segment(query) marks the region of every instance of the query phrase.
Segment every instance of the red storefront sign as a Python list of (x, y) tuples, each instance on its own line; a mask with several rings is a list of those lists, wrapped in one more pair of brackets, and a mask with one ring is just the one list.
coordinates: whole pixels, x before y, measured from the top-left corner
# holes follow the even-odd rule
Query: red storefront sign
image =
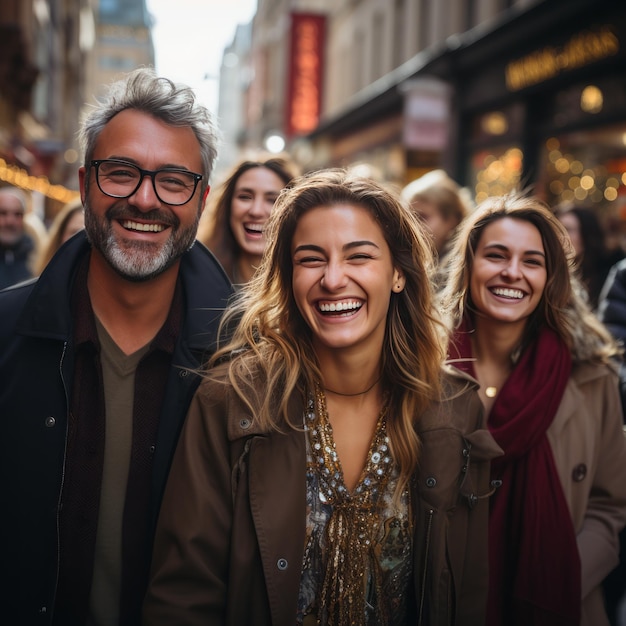
[(325, 16), (313, 14), (291, 13), (291, 34), (288, 81), (287, 85), (286, 122), (285, 134), (288, 138), (309, 133), (317, 127), (320, 117), (322, 89), (325, 34)]

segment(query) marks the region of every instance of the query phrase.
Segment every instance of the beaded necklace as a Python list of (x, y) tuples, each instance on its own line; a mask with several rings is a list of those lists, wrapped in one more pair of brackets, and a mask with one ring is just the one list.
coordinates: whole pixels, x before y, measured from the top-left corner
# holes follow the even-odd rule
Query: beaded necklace
[[(367, 601), (366, 590), (368, 584), (373, 590), (373, 597), (382, 598), (382, 576), (376, 555), (373, 550), (374, 540), (381, 523), (381, 498), (392, 475), (394, 465), (390, 453), (386, 427), (386, 406), (379, 415), (365, 466), (358, 484), (351, 494), (345, 486), (342, 470), (333, 439), (324, 392), (320, 386), (315, 387), (315, 409), (307, 412), (307, 431), (313, 453), (312, 468), (319, 477), (319, 499), (332, 507), (332, 513), (326, 526), (324, 540), (324, 571), (317, 602), (319, 622), (340, 625), (363, 624)], [(379, 623), (388, 623), (380, 602), (374, 607), (368, 607), (378, 613)]]

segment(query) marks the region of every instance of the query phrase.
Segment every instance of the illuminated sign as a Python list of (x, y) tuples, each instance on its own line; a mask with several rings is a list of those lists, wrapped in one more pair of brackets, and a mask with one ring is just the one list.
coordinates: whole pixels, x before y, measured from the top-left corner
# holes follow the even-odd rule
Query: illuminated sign
[(507, 88), (511, 91), (517, 91), (555, 77), (560, 73), (582, 67), (617, 54), (620, 48), (619, 38), (610, 26), (604, 26), (597, 29), (582, 32), (575, 35), (561, 47), (549, 46), (536, 51), (522, 58), (508, 64), (505, 71)]
[(323, 59), (325, 35), (325, 17), (319, 15), (293, 13), (291, 17), (291, 39), (286, 114), (286, 137), (307, 134), (318, 126), (320, 116), (323, 73)]

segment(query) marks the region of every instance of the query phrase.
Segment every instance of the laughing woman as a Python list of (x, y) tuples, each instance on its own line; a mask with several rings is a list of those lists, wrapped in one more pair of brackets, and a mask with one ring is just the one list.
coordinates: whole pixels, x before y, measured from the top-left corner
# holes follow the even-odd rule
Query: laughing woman
[(260, 270), (240, 293), (230, 315), (241, 321), (231, 342), (219, 352), (193, 402), (176, 455), (158, 525), (152, 581), (145, 607), (145, 624), (368, 625), (440, 624), (469, 626), (484, 624), (487, 583), (486, 557), (490, 459), (501, 452), (485, 428), (482, 408), (471, 378), (444, 368), (445, 341), (433, 309), (428, 270), (433, 258), (428, 240), (414, 215), (377, 182), (335, 170), (303, 176), (281, 195), (267, 226), (268, 245)]
[(246, 159), (236, 165), (228, 177), (222, 184), (214, 200), (209, 195), (209, 206), (202, 216), (198, 231), (198, 240), (205, 244), (219, 260), (235, 287), (239, 287), (250, 279), (260, 262), (265, 245), (264, 227), (280, 192), (298, 172), (297, 165), (286, 155), (259, 155), (257, 159)]
[(457, 364), (478, 379), (490, 430), (505, 454), (492, 464), (492, 479), (501, 485), (491, 500), (490, 525), (490, 588), (487, 626), (608, 625), (600, 585), (604, 577), (616, 566), (618, 558), (618, 532), (626, 521), (626, 452), (616, 374), (609, 362), (616, 352), (615, 344), (578, 295), (581, 291), (573, 275), (573, 252), (565, 229), (550, 211), (534, 199), (514, 194), (485, 201), (463, 224), (451, 253), (446, 288), (441, 297), (455, 335), (450, 354)]

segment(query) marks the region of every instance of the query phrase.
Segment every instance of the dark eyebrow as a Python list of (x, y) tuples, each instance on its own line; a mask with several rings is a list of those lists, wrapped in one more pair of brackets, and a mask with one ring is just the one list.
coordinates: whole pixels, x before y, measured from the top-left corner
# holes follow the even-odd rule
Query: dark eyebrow
[(310, 244), (303, 244), (294, 249), (294, 254), (301, 251), (312, 251), (320, 253), (324, 252), (322, 248), (321, 247)]
[[(178, 170), (191, 172), (188, 167), (182, 165), (174, 164), (163, 164), (156, 169), (159, 170)], [(107, 158), (110, 159), (125, 162), (136, 166), (141, 168), (142, 167), (137, 160), (129, 157), (123, 156), (117, 156), (113, 155)]]
[(372, 246), (378, 249), (378, 245), (371, 241), (367, 240), (360, 240), (362, 241), (357, 241), (351, 242), (343, 246), (343, 250), (348, 250), (356, 247), (365, 246)]
[[(343, 249), (344, 251), (363, 246), (372, 246), (378, 249), (379, 247), (373, 242), (366, 240), (356, 241), (343, 245)], [(299, 246), (294, 250), (294, 254), (300, 251), (315, 251), (320, 253), (324, 253), (324, 249), (322, 247), (311, 244), (304, 244)]]
[[(495, 243), (491, 244), (486, 244), (485, 249), (493, 248), (504, 251), (509, 251), (509, 248), (502, 244)], [(526, 250), (523, 254), (540, 256), (545, 258), (545, 253), (541, 251), (537, 250)]]

